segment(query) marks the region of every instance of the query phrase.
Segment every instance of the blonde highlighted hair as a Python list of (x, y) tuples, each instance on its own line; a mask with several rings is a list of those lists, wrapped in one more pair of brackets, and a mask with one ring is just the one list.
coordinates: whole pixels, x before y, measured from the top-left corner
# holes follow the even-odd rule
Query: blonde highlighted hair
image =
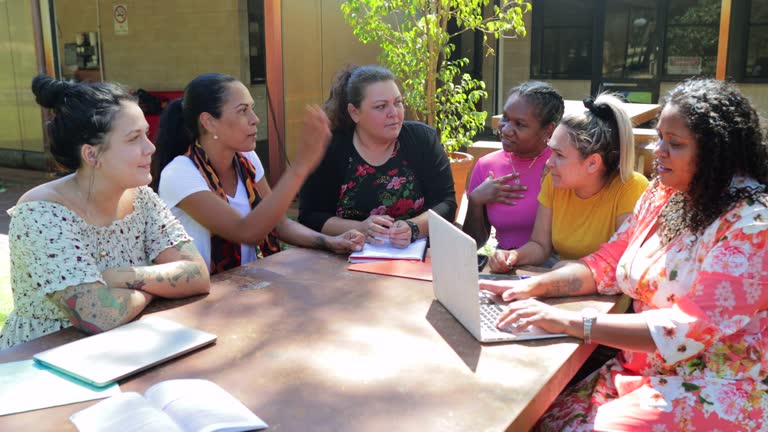
[(593, 154), (600, 154), (605, 168), (604, 178), (610, 178), (618, 172), (623, 183), (627, 181), (632, 177), (634, 169), (634, 140), (631, 120), (622, 107), (622, 103), (616, 96), (606, 93), (602, 93), (596, 99), (588, 98), (584, 100), (585, 111), (564, 116), (561, 122), (566, 128), (582, 158), (586, 158)]

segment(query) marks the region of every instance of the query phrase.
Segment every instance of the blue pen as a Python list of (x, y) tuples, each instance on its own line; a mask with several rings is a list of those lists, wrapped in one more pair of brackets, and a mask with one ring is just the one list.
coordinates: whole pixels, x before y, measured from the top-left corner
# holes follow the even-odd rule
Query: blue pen
[(519, 279), (527, 279), (532, 277), (528, 275), (527, 275), (521, 275), (520, 274)]

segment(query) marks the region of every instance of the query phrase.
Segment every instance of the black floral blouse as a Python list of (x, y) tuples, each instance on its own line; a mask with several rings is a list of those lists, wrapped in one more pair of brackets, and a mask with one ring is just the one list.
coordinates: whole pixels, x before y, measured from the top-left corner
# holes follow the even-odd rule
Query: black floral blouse
[(372, 215), (388, 215), (397, 220), (410, 219), (422, 213), (424, 205), (424, 196), (414, 171), (401, 155), (399, 142), (397, 142), (390, 159), (380, 166), (373, 166), (369, 164), (361, 157), (357, 151), (353, 151), (349, 158), (345, 175), (345, 182), (341, 185), (336, 213), (336, 216), (347, 219), (363, 220)]

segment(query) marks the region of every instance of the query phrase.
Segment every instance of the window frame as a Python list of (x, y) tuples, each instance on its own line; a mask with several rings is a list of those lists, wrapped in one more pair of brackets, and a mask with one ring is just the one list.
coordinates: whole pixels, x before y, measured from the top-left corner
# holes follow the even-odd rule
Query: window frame
[[(544, 8), (534, 6), (532, 11), (531, 54), (531, 59), (529, 69), (529, 75), (531, 79), (552, 80), (592, 80), (596, 57), (602, 58), (602, 53), (598, 54), (596, 50), (598, 38), (602, 39), (602, 32), (596, 28), (597, 17), (602, 15), (599, 11), (601, 2), (598, 0), (584, 0), (591, 1), (594, 12), (589, 27), (585, 26), (590, 31), (591, 35), (590, 71), (586, 74), (548, 73), (538, 72), (541, 70), (543, 38), (544, 30), (542, 22), (543, 18)], [(582, 26), (572, 26), (580, 29)]]
[[(266, 52), (265, 35), (264, 31), (265, 27), (264, 0), (248, 0), (246, 3), (247, 26), (248, 56), (248, 60), (249, 80), (251, 85), (262, 84), (266, 84)], [(250, 29), (252, 22), (256, 22), (259, 26), (260, 32), (254, 37), (257, 39), (256, 43), (260, 44), (259, 51), (259, 55), (255, 56), (251, 54), (253, 39), (253, 34)], [(261, 62), (261, 68), (264, 74), (259, 74), (254, 65), (254, 61)], [(252, 3), (257, 10), (252, 10)]]
[[(737, 2), (732, 3), (731, 17), (729, 25), (730, 32), (729, 36), (728, 53), (728, 58), (726, 70), (726, 75), (731, 79), (739, 83), (760, 84), (764, 84), (768, 83), (768, 76), (760, 77), (747, 76), (746, 71), (748, 56), (748, 45), (751, 27), (750, 18), (752, 2), (756, 0), (749, 0), (745, 1)], [(760, 25), (768, 28), (768, 22)]]
[[(660, 54), (659, 79), (662, 82), (680, 82), (690, 77), (692, 75), (684, 74), (669, 74), (665, 73), (665, 64), (669, 49), (669, 42), (668, 31), (670, 27), (705, 27), (709, 25), (680, 25), (670, 24), (671, 20), (670, 11), (672, 4), (672, 0), (664, 0), (660, 6), (664, 11), (661, 15), (662, 18), (659, 24), (663, 25), (663, 32), (659, 41)], [(719, 41), (720, 21), (711, 25), (718, 35)], [(711, 74), (700, 74), (696, 76), (715, 78), (716, 70)], [(717, 52), (715, 58), (715, 65), (717, 62), (717, 56), (720, 52)]]

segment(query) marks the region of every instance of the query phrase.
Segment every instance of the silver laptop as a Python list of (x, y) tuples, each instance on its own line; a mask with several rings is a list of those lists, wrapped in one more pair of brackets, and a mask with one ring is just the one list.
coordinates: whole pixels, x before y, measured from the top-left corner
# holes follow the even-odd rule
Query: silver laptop
[(33, 355), (36, 362), (98, 387), (104, 387), (127, 376), (212, 343), (217, 339), (215, 335), (181, 325), (175, 322), (157, 317), (148, 316), (141, 319), (102, 333), (85, 338)]
[[(464, 233), (455, 226), (430, 210), (428, 215), (429, 221), (430, 254), (432, 263), (434, 292), (437, 299), (479, 342), (520, 341), (524, 340), (550, 338), (566, 336), (565, 334), (553, 334), (533, 326), (521, 331), (514, 330), (504, 331), (494, 325), (508, 303), (497, 296), (479, 290), (479, 276), (477, 268), (477, 249), (475, 240)], [(494, 275), (494, 279), (505, 278), (518, 279), (515, 275)]]

